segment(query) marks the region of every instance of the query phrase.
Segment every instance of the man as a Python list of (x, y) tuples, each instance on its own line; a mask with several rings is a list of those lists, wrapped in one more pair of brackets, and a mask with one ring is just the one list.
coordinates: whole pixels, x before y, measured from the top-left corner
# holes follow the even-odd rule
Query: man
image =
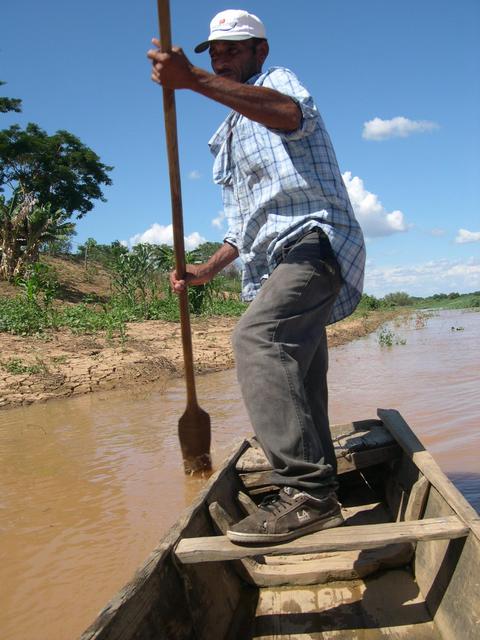
[(269, 50), (263, 23), (255, 16), (241, 10), (226, 10), (212, 18), (209, 39), (196, 47), (195, 52), (209, 51), (213, 74), (193, 65), (178, 47), (168, 54), (153, 50), (147, 53), (153, 64), (152, 80), (171, 89), (189, 89), (233, 109), (209, 142), (214, 157), (214, 181), (222, 186), (224, 209), (230, 225), (223, 246), (203, 265), (188, 265), (186, 275), (173, 273), (170, 282), (177, 293), (187, 286), (205, 283), (239, 256), (243, 262), (242, 298), (253, 301), (237, 326), (233, 339), (240, 387), (256, 436), (273, 468), (274, 482), (281, 490), (261, 503), (257, 512), (231, 527), (226, 535), (237, 543), (263, 543), (280, 542), (343, 523), (336, 492), (336, 462), (328, 424), (326, 375), (328, 360), (325, 326), (352, 313), (361, 295), (365, 255), (363, 237), (352, 210), (331, 143), (311, 96), (290, 70), (279, 67), (261, 71)]

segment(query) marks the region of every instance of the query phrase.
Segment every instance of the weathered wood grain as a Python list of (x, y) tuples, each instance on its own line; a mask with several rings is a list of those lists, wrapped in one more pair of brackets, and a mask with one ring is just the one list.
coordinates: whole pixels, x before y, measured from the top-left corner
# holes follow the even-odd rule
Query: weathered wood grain
[[(400, 455), (401, 451), (397, 444), (391, 445), (370, 450), (347, 453), (337, 458), (337, 474), (341, 475), (356, 470), (364, 469), (374, 465), (390, 461), (396, 459)], [(277, 477), (270, 467), (268, 470), (261, 470), (267, 465), (263, 464), (259, 464), (259, 470), (244, 472), (240, 472), (239, 475), (244, 485), (247, 490), (263, 487), (276, 485)], [(251, 467), (248, 460), (244, 466)], [(260, 456), (256, 456), (256, 460), (260, 460)]]
[(314, 533), (296, 540), (277, 545), (241, 546), (233, 543), (226, 537), (209, 537), (181, 540), (175, 550), (176, 557), (183, 563), (194, 563), (245, 558), (260, 554), (310, 553), (314, 552), (365, 549), (402, 542), (416, 542), (420, 540), (447, 539), (462, 537), (468, 533), (468, 527), (457, 518), (453, 516), (418, 521), (342, 527)]
[(408, 500), (404, 518), (406, 521), (417, 520), (421, 518), (423, 514), (428, 496), (430, 485), (429, 481), (422, 474), (412, 488)]
[(238, 500), (239, 502), (245, 510), (248, 515), (255, 513), (258, 509), (258, 508), (254, 501), (245, 493), (240, 491), (238, 494)]
[(378, 409), (377, 414), (383, 423), (418, 468), (431, 484), (437, 489), (460, 519), (468, 525), (476, 538), (480, 540), (480, 518), (475, 510), (443, 472), (433, 457), (425, 448), (398, 411), (389, 409)]
[[(415, 577), (424, 595), (428, 607), (438, 627), (442, 629), (442, 639), (447, 640), (477, 640), (480, 634), (480, 541), (471, 533), (465, 540), (418, 542), (414, 564)], [(431, 488), (424, 517), (449, 516), (454, 511), (435, 488)]]
[[(230, 478), (236, 461), (246, 447), (246, 443), (237, 448), (226, 461), (225, 465), (213, 476), (192, 505), (168, 532), (130, 582), (109, 602), (89, 628), (81, 635), (81, 640), (132, 640), (137, 637), (146, 640), (190, 640), (193, 636), (204, 639), (204, 635), (197, 635), (195, 629), (199, 619), (198, 608), (202, 603), (201, 599), (197, 599), (197, 613), (191, 609), (191, 598), (194, 590), (200, 588), (193, 573), (192, 591), (185, 588), (185, 573), (194, 567), (185, 567), (181, 573), (173, 554), (174, 547), (182, 535), (201, 535), (214, 529), (205, 523), (206, 502), (210, 499), (219, 499), (223, 486), (231, 484)], [(209, 571), (211, 582), (219, 588), (224, 580), (229, 583), (215, 599), (217, 609), (209, 611), (205, 605), (202, 624), (207, 631), (216, 624), (218, 629), (229, 625), (228, 616), (240, 603), (244, 586), (228, 567), (220, 564), (215, 572)]]
[(439, 640), (442, 636), (433, 622), (422, 597), (410, 573), (406, 570), (394, 570), (345, 584), (341, 582), (321, 586), (261, 589), (252, 637), (264, 640), (296, 639), (315, 640), (423, 640)]
[[(365, 421), (332, 427), (332, 435), (337, 459), (338, 473), (346, 473), (355, 469), (359, 469), (390, 460), (397, 456), (400, 451), (389, 431), (380, 425), (380, 421)], [(256, 441), (252, 439), (249, 444), (255, 445), (247, 449), (238, 461), (236, 468), (243, 478), (249, 478), (246, 474), (264, 472), (262, 484), (266, 484), (269, 477), (268, 472), (272, 470), (270, 463)], [(275, 484), (270, 480), (267, 484)], [(250, 483), (254, 481), (252, 476)], [(251, 484), (245, 486), (257, 486)], [(262, 475), (256, 477), (261, 479)]]
[[(255, 556), (255, 558), (245, 558), (240, 561), (243, 566), (240, 570), (240, 575), (247, 572), (251, 582), (259, 587), (290, 585), (309, 585), (341, 580), (353, 580), (364, 577), (381, 569), (396, 567), (404, 565), (410, 561), (414, 550), (409, 542), (381, 547), (377, 549), (283, 556)], [(219, 530), (224, 534), (233, 522), (232, 518), (217, 502), (210, 504), (209, 511)], [(238, 571), (238, 561), (234, 561)]]

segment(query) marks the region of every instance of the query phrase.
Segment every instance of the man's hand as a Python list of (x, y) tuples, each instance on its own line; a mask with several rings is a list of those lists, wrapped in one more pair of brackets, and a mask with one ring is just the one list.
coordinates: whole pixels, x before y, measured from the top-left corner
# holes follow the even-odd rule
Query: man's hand
[(206, 263), (197, 265), (187, 264), (186, 267), (186, 273), (184, 278), (179, 278), (175, 270), (170, 273), (170, 283), (174, 292), (179, 293), (185, 290), (188, 285), (199, 285), (204, 284), (212, 279), (215, 274)]
[(161, 45), (159, 40), (154, 38), (152, 42), (156, 49), (152, 49), (148, 51), (147, 56), (152, 62), (152, 72), (151, 76), (152, 80), (166, 88), (173, 89), (187, 89), (192, 88), (195, 80), (195, 76), (192, 72), (193, 66), (183, 52), (181, 48), (175, 47), (168, 53), (163, 53), (159, 50)]
[(205, 284), (211, 280), (225, 267), (236, 259), (239, 256), (237, 248), (226, 242), (208, 259), (207, 263), (197, 264), (187, 264), (185, 277), (181, 278), (178, 277), (176, 271), (170, 272), (170, 281), (172, 289), (177, 293), (184, 291), (187, 286)]

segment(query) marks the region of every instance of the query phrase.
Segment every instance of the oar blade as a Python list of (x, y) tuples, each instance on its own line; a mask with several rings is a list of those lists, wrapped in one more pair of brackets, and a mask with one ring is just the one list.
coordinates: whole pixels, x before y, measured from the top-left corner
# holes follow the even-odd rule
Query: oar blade
[(211, 469), (210, 445), (211, 439), (211, 423), (209, 414), (203, 410), (197, 405), (192, 406), (188, 406), (185, 412), (181, 417), (178, 424), (178, 431), (184, 465), (185, 473), (195, 473)]

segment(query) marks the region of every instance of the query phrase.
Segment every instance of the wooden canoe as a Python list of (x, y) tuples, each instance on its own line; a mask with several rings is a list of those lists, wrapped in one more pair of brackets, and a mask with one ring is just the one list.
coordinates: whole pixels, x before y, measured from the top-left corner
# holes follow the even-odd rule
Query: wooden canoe
[(271, 487), (268, 464), (254, 440), (244, 442), (212, 478), (195, 503), (164, 538), (131, 582), (110, 602), (80, 640), (191, 640), (343, 639), (473, 640), (480, 638), (480, 522), (478, 514), (451, 483), (396, 410), (379, 410), (378, 419), (333, 426), (332, 433), (336, 447), (341, 498), (346, 524), (342, 527), (312, 534), (284, 544), (251, 548), (233, 544), (223, 535), (229, 523), (245, 516)]

